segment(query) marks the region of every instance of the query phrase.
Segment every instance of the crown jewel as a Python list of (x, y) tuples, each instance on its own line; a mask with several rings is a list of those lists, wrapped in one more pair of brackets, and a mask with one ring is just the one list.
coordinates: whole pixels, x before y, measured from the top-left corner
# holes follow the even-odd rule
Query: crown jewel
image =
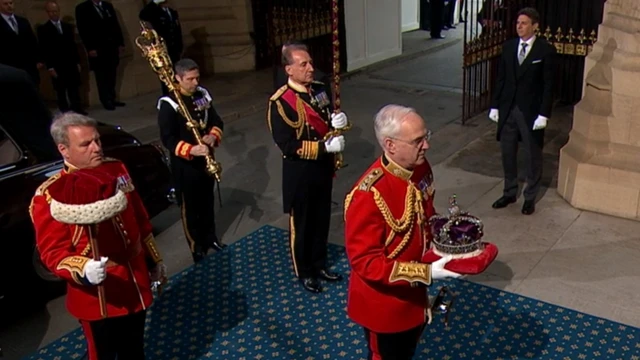
[(464, 258), (474, 256), (480, 253), (484, 248), (482, 241), (483, 231), (483, 224), (480, 219), (465, 212), (462, 212), (457, 202), (457, 197), (454, 193), (449, 199), (448, 216), (436, 214), (429, 219), (429, 224), (431, 228), (433, 236), (434, 252), (441, 256), (448, 255), (452, 255), (456, 258)]

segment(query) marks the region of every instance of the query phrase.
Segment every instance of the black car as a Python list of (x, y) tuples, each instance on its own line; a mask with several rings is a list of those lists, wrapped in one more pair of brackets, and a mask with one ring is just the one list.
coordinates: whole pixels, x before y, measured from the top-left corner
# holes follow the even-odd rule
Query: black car
[[(35, 248), (35, 236), (28, 209), (32, 198), (38, 186), (51, 176), (62, 170), (63, 162), (48, 132), (52, 118), (42, 99), (24, 72), (0, 65), (0, 300), (0, 306), (38, 299), (47, 296), (51, 289), (60, 289), (63, 283), (55, 280), (41, 264)], [(140, 143), (137, 139), (118, 127), (100, 124), (99, 131), (105, 156), (116, 158), (124, 162), (131, 174), (132, 180), (152, 218), (170, 206), (172, 201), (172, 191), (168, 159), (162, 149), (154, 145)], [(29, 102), (30, 106), (24, 106), (24, 102)]]

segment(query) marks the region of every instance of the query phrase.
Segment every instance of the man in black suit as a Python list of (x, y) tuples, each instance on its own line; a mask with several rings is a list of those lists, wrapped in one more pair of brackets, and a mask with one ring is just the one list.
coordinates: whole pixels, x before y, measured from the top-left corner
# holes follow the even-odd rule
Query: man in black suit
[(493, 208), (502, 208), (516, 201), (518, 188), (517, 154), (518, 148), (518, 141), (522, 139), (528, 162), (527, 186), (523, 193), (525, 200), (521, 213), (528, 215), (535, 211), (535, 200), (539, 190), (542, 172), (544, 130), (552, 111), (555, 47), (543, 39), (534, 36), (539, 23), (539, 14), (534, 8), (525, 8), (519, 11), (517, 19), (517, 32), (519, 37), (505, 42), (499, 64), (496, 88), (492, 101), (489, 118), (498, 123), (497, 140), (500, 141), (505, 180), (503, 196), (493, 203)]
[(40, 79), (39, 71), (43, 66), (40, 56), (38, 42), (29, 21), (25, 18), (14, 14), (14, 0), (0, 0), (0, 42), (2, 50), (0, 50), (0, 63), (24, 70), (28, 73), (36, 85), (39, 85)]
[[(167, 47), (169, 57), (174, 65), (182, 58), (183, 51), (184, 47), (183, 42), (181, 25), (179, 19), (178, 12), (174, 9), (170, 8), (167, 0), (152, 0), (139, 12), (139, 20), (150, 23), (152, 27), (165, 42)], [(168, 89), (161, 81), (161, 86), (163, 95), (168, 95)]]
[(114, 7), (110, 2), (98, 0), (86, 0), (76, 6), (75, 13), (78, 32), (89, 58), (90, 69), (94, 71), (100, 100), (106, 110), (114, 110), (116, 106), (124, 106), (125, 104), (116, 100), (116, 81), (120, 55), (124, 49), (124, 40)]
[(74, 29), (72, 25), (61, 21), (59, 5), (54, 1), (50, 0), (45, 3), (45, 7), (49, 20), (38, 27), (37, 32), (41, 47), (44, 61), (52, 79), (53, 86), (56, 92), (58, 107), (61, 112), (65, 112), (71, 110), (78, 113), (86, 114), (83, 109), (79, 93), (79, 87), (81, 83), (80, 74), (80, 61), (74, 35)]

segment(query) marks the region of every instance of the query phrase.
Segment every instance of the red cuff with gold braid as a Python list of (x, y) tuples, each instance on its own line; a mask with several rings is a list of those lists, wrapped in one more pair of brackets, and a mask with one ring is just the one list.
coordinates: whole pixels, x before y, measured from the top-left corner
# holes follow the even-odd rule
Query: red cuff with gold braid
[[(459, 274), (470, 275), (476, 275), (485, 271), (498, 255), (498, 248), (495, 244), (484, 242), (484, 248), (478, 255), (466, 258), (457, 258), (455, 257), (445, 265), (445, 269), (446, 269)], [(432, 247), (423, 257), (423, 262), (429, 263), (433, 263), (442, 257), (435, 253)]]
[(190, 160), (194, 157), (190, 154), (191, 148), (194, 146), (184, 141), (179, 141), (175, 149), (175, 155), (182, 158), (188, 160)]
[(209, 133), (209, 134), (214, 136), (216, 139), (215, 143), (214, 141), (214, 146), (217, 146), (221, 144), (223, 132), (220, 128), (214, 126)]

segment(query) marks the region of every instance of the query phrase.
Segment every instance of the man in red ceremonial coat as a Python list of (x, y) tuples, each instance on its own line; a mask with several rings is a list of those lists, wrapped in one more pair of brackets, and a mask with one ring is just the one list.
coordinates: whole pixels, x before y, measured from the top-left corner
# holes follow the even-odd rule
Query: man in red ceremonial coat
[(311, 58), (305, 45), (299, 44), (292, 44), (283, 50), (283, 61), (288, 78), (288, 82), (274, 93), (269, 102), (267, 121), (275, 143), (282, 152), (283, 160), (283, 210), (290, 216), (290, 245), (294, 271), (305, 289), (314, 293), (322, 291), (318, 278), (333, 282), (340, 280), (341, 276), (326, 269), (326, 256), (331, 214), (331, 200), (334, 171), (334, 154), (344, 151), (345, 140), (342, 135), (323, 140), (325, 136), (332, 128), (337, 129), (343, 128), (348, 124), (346, 115), (342, 112), (335, 114), (332, 109), (332, 101), (324, 83), (314, 81), (314, 69)]
[(44, 182), (37, 190), (30, 207), (30, 214), (35, 228), (37, 248), (46, 267), (55, 274), (67, 281), (67, 307), (69, 312), (81, 322), (88, 345), (89, 360), (144, 359), (144, 331), (146, 310), (152, 303), (152, 282), (163, 282), (166, 278), (166, 270), (155, 243), (147, 213), (124, 165), (116, 159), (104, 159), (95, 120), (75, 113), (65, 113), (55, 120), (51, 127), (51, 134), (66, 163), (63, 171)]
[(385, 153), (365, 172), (345, 199), (345, 238), (346, 250), (352, 271), (350, 275), (347, 312), (352, 320), (363, 327), (368, 344), (369, 360), (412, 359), (417, 343), (427, 321), (429, 304), (426, 286), (431, 285), (432, 279), (461, 276), (443, 268), (450, 258), (445, 257), (431, 264), (421, 261), (429, 248), (431, 237), (428, 220), (435, 212), (433, 204), (434, 186), (432, 170), (425, 157), (430, 135), (422, 118), (412, 109), (397, 105), (388, 105), (379, 111), (375, 118), (375, 134)]

